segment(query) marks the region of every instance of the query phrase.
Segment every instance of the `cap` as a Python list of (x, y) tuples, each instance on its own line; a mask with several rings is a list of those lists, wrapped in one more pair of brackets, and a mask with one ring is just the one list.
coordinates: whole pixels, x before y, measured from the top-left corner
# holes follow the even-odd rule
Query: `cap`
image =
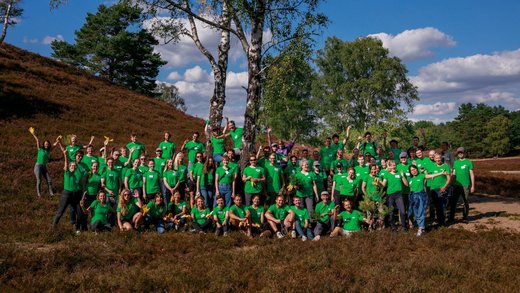
[(457, 153), (462, 153), (460, 152), (464, 153), (465, 151), (464, 147), (461, 147), (457, 148)]
[(319, 161), (314, 161), (313, 164), (313, 166), (320, 166), (320, 165)]
[(404, 151), (400, 153), (399, 158), (407, 158), (408, 155), (406, 151), (405, 153)]
[(343, 168), (343, 164), (340, 162), (339, 161), (336, 165), (336, 168)]
[(116, 151), (113, 152), (113, 155), (120, 155), (120, 152), (116, 150)]
[(271, 145), (272, 147), (276, 147), (279, 145), (276, 143), (272, 143)]
[(323, 191), (322, 190), (321, 195), (327, 195), (328, 196), (329, 195), (328, 191)]
[(159, 151), (163, 152), (162, 151), (162, 149), (160, 148), (156, 148), (156, 152)]

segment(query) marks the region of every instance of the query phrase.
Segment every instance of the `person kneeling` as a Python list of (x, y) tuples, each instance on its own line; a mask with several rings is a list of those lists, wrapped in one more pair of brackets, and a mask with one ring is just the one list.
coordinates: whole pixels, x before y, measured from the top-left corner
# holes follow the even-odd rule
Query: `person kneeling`
[(177, 231), (185, 226), (187, 221), (186, 217), (187, 213), (187, 204), (185, 200), (181, 200), (181, 194), (179, 191), (175, 191), (169, 204), (168, 205), (168, 227), (177, 230)]
[(227, 236), (229, 225), (228, 223), (229, 219), (228, 211), (229, 209), (225, 205), (224, 197), (218, 195), (216, 199), (217, 206), (214, 208), (213, 213), (213, 219), (216, 225), (215, 231), (215, 235), (217, 236), (224, 235), (222, 236)]
[(315, 238), (312, 240), (316, 241), (320, 240), (321, 235), (332, 232), (334, 229), (336, 217), (336, 208), (335, 203), (329, 200), (329, 194), (327, 191), (323, 191), (321, 194), (322, 201), (316, 205), (315, 211), (318, 215), (318, 220), (316, 226), (314, 230)]
[[(91, 205), (87, 209), (84, 213), (92, 212), (91, 223), (91, 230), (95, 232), (102, 231), (106, 231), (104, 230), (110, 231), (111, 227), (108, 220), (108, 214), (112, 211), (112, 207), (107, 201), (105, 192), (101, 191), (97, 194), (97, 199), (93, 201)], [(80, 203), (81, 208), (84, 209), (84, 198)]]
[(294, 217), (294, 213), (288, 205), (284, 204), (284, 199), (282, 195), (277, 196), (274, 204), (270, 206), (265, 214), (265, 217), (273, 233), (279, 238), (283, 238), (286, 233), (292, 229), (292, 220)]
[(249, 215), (248, 219), (249, 223), (248, 236), (252, 237), (258, 235), (261, 237), (271, 237), (271, 232), (269, 229), (269, 225), (265, 222), (265, 218), (264, 207), (260, 205), (260, 195), (255, 195), (252, 199), (253, 204), (248, 207)]
[(341, 212), (337, 217), (342, 220), (343, 227), (336, 227), (332, 233), (331, 233), (330, 237), (335, 237), (341, 234), (346, 237), (351, 236), (353, 232), (358, 232), (362, 229), (360, 223), (363, 221), (370, 225), (372, 223), (364, 217), (363, 213), (357, 210), (352, 210), (352, 204), (349, 200), (344, 200), (343, 204), (345, 211)]
[(231, 226), (234, 230), (238, 231), (240, 230), (247, 234), (248, 234), (250, 224), (249, 226), (248, 218), (250, 213), (248, 209), (242, 204), (242, 200), (240, 195), (235, 195), (234, 200), (235, 204), (230, 207), (228, 212)]
[(154, 200), (150, 201), (147, 205), (143, 207), (144, 212), (145, 216), (144, 217), (145, 226), (148, 227), (151, 223), (155, 226), (157, 233), (161, 234), (165, 232), (164, 220), (163, 219), (166, 214), (167, 209), (165, 204), (161, 193), (156, 193)]
[(193, 207), (191, 211), (191, 216), (193, 220), (192, 225), (192, 232), (204, 233), (210, 230), (212, 226), (212, 222), (211, 213), (209, 209), (205, 205), (204, 199), (200, 196), (195, 197), (196, 207)]
[(134, 196), (132, 197), (128, 189), (124, 189), (120, 196), (118, 206), (116, 211), (117, 213), (117, 221), (120, 231), (129, 231), (133, 229), (137, 230), (139, 227), (143, 219), (143, 215), (141, 211), (142, 207), (142, 203), (139, 197), (139, 193), (137, 189), (134, 190)]

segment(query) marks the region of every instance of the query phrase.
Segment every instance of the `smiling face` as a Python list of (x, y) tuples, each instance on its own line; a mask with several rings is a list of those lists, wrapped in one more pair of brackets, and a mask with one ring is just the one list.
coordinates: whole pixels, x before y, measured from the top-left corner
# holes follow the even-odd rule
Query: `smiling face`
[(148, 163), (148, 166), (150, 171), (154, 169), (155, 165), (154, 161), (152, 160), (151, 159)]
[(293, 202), (296, 207), (300, 207), (301, 203), (301, 199), (299, 197), (295, 197), (293, 201)]
[(344, 201), (343, 205), (345, 210), (349, 212), (353, 211), (352, 210), (352, 206), (350, 202), (351, 201), (346, 200), (348, 201)]
[(104, 192), (100, 192), (99, 194), (98, 192), (97, 200), (102, 203), (105, 203), (106, 198), (106, 194)]
[(235, 205), (240, 206), (242, 202), (242, 200), (240, 196), (236, 196), (235, 195), (234, 200)]
[(98, 162), (93, 162), (92, 165), (92, 173), (97, 173), (99, 170), (99, 166)]
[(196, 201), (196, 204), (197, 208), (202, 209), (204, 209), (205, 208), (204, 199), (200, 197), (198, 197)]
[(282, 196), (278, 196), (275, 201), (277, 207), (279, 208), (283, 206), (283, 202), (284, 200)]

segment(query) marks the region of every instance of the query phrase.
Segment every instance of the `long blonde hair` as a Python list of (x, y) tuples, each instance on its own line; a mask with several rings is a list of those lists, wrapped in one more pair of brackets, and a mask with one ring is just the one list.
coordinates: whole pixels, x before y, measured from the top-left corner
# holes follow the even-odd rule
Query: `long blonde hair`
[(125, 216), (128, 210), (128, 205), (130, 201), (131, 200), (126, 200), (125, 201), (124, 196), (125, 191), (126, 193), (127, 191), (130, 196), (130, 192), (128, 189), (124, 189), (121, 193), (119, 197), (119, 206), (121, 211), (121, 215)]

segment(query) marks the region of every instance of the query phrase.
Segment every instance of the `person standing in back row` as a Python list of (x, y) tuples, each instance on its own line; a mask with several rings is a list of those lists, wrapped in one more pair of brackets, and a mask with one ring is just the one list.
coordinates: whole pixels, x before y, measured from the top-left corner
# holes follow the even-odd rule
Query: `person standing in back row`
[(463, 214), (463, 222), (467, 223), (468, 219), (469, 209), (468, 196), (475, 191), (475, 180), (473, 168), (473, 163), (469, 159), (465, 158), (465, 150), (462, 146), (457, 149), (457, 160), (455, 160), (453, 168), (453, 176), (452, 180), (453, 184), (453, 196), (451, 199), (450, 205), (449, 222), (453, 222), (454, 220), (456, 208), (459, 198), (462, 197), (464, 203)]

